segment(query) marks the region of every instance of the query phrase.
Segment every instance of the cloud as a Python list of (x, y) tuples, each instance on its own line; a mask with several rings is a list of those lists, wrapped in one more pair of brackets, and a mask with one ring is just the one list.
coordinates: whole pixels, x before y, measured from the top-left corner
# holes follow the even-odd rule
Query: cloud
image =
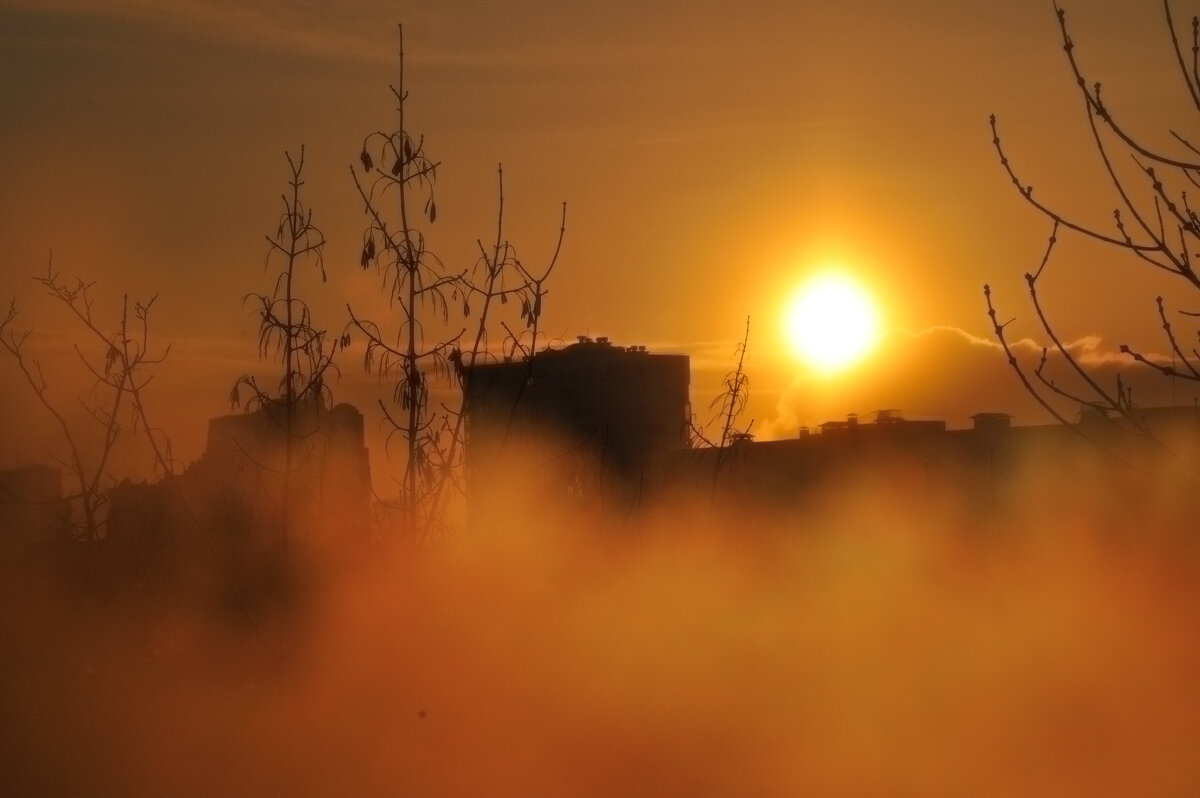
[[(809, 374), (796, 377), (781, 395), (773, 413), (762, 414), (770, 420), (756, 427), (762, 437), (791, 437), (799, 427), (815, 425), (853, 412), (865, 416), (881, 409), (899, 409), (908, 417), (941, 418), (951, 427), (968, 425), (970, 415), (979, 412), (1008, 412), (1020, 423), (1047, 423), (1053, 420), (1024, 388), (997, 342), (954, 327), (939, 326), (918, 331), (892, 330), (869, 360), (852, 372), (827, 380)], [(1134, 401), (1145, 406), (1192, 402), (1200, 390), (1195, 383), (1167, 379), (1137, 363), (1095, 334), (1065, 344), (1064, 348), (1103, 390), (1114, 392), (1118, 376), (1133, 389)], [(1078, 412), (1079, 404), (1056, 395), (1033, 375), (1041, 358), (1043, 345), (1027, 337), (1010, 343), (1012, 351), (1031, 382), (1062, 413), (1072, 419)], [(1095, 398), (1088, 387), (1063, 356), (1052, 349), (1047, 353), (1046, 378), (1064, 391), (1083, 398)]]
[(387, 46), (395, 24), (388, 16), (382, 16), (378, 4), (364, 0), (334, 5), (315, 3), (285, 3), (274, 0), (121, 0), (98, 4), (84, 0), (0, 0), (0, 6), (23, 12), (93, 20), (109, 20), (137, 24), (161, 25), (184, 30), (203, 37), (262, 48), (274, 48), (341, 58), (376, 61), (392, 60), (394, 47)]
[[(21, 12), (167, 26), (212, 39), (258, 48), (274, 48), (344, 59), (391, 63), (395, 57), (395, 31), (399, 20), (421, 41), (419, 46), (407, 48), (406, 57), (411, 62), (477, 70), (530, 69), (553, 63), (558, 69), (608, 70), (614, 67), (642, 67), (712, 60), (712, 55), (683, 42), (606, 40), (603, 46), (583, 46), (569, 35), (571, 27), (557, 28), (555, 37), (537, 36), (535, 30), (547, 24), (545, 8), (506, 5), (502, 14), (486, 3), (391, 3), (378, 0), (343, 0), (339, 2), (264, 0), (111, 0), (100, 5), (90, 0), (0, 0), (0, 8), (12, 8)], [(582, 24), (583, 34), (591, 39), (603, 33)], [(596, 13), (596, 19), (603, 23), (607, 15)], [(585, 20), (594, 15), (579, 11)]]

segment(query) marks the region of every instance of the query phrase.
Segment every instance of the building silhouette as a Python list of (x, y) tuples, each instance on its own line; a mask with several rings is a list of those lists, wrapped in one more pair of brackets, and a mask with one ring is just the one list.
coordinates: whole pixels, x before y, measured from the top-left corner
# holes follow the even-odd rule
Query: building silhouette
[[(1143, 408), (1124, 418), (1088, 411), (1074, 424), (1014, 426), (1008, 413), (976, 412), (968, 429), (949, 429), (943, 420), (908, 420), (897, 410), (881, 410), (862, 420), (855, 414), (798, 431), (793, 439), (762, 441), (741, 433), (725, 448), (690, 448), (689, 358), (581, 336), (576, 343), (523, 358), (481, 364), (464, 369), (467, 492), (476, 517), (499, 497), (518, 492), (535, 501), (574, 497), (626, 505), (651, 492), (719, 492), (756, 502), (784, 502), (798, 506), (811, 497), (849, 485), (862, 474), (895, 482), (913, 495), (957, 496), (971, 507), (991, 510), (1003, 503), (1017, 481), (1093, 480), (1116, 489), (1133, 469), (1179, 462), (1183, 474), (1200, 462), (1200, 406)], [(292, 469), (286, 465), (285, 407), (270, 401), (255, 411), (211, 418), (203, 455), (177, 475), (151, 483), (123, 482), (111, 490), (105, 546), (141, 563), (193, 555), (199, 545), (227, 562), (246, 561), (273, 550), (283, 536), (312, 550), (331, 552), (366, 537), (372, 525), (372, 489), (362, 414), (347, 403), (329, 407), (320, 398), (294, 407)], [(0, 525), (31, 540), (46, 540), (67, 529), (68, 509), (59, 470), (35, 466), (0, 472)]]
[(638, 490), (647, 476), (665, 457), (686, 449), (689, 414), (690, 363), (687, 355), (649, 353), (644, 346), (617, 346), (606, 339), (580, 336), (577, 342), (561, 349), (547, 349), (529, 358), (511, 359), (469, 367), (464, 375), (466, 398), (468, 480), (476, 489), (496, 471), (503, 472), (515, 446), (535, 439), (553, 461), (542, 476), (553, 482), (550, 490), (587, 494), (610, 489), (625, 493)]
[(28, 549), (66, 540), (68, 506), (63, 494), (63, 476), (60, 469), (43, 465), (31, 465), (12, 469), (0, 469), (0, 529), (3, 546)]
[(107, 542), (114, 548), (126, 550), (139, 560), (173, 556), (183, 544), (204, 535), (210, 552), (227, 559), (250, 557), (278, 548), (285, 530), (290, 542), (325, 551), (361, 539), (369, 530), (371, 515), (371, 481), (362, 414), (350, 404), (340, 404), (328, 409), (319, 398), (296, 405), (293, 418), (293, 461), (285, 496), (286, 436), (283, 405), (268, 403), (253, 412), (216, 417), (210, 420), (204, 454), (178, 475), (149, 484), (122, 483), (112, 490)]
[(1066, 480), (1121, 488), (1135, 473), (1146, 474), (1177, 464), (1181, 472), (1200, 461), (1200, 407), (1138, 408), (1133, 420), (1099, 413), (1082, 413), (1077, 423), (1015, 426), (1007, 413), (985, 412), (972, 415), (970, 428), (948, 430), (944, 420), (907, 420), (896, 410), (879, 411), (866, 423), (855, 414), (822, 424), (816, 429), (801, 428), (794, 439), (767, 441), (741, 441), (723, 450), (715, 448), (690, 449), (670, 459), (662, 473), (660, 485), (696, 489), (716, 488), (752, 501), (795, 503), (855, 484), (863, 477), (892, 482), (908, 491), (911, 498), (958, 499), (977, 509), (996, 509), (1006, 496), (1013, 502), (1028, 499), (1030, 486), (1051, 487)]

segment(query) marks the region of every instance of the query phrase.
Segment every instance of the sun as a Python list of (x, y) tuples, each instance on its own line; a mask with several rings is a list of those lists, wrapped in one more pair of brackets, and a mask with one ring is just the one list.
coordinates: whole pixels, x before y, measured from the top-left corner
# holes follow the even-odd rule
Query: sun
[(831, 271), (815, 275), (801, 286), (787, 306), (784, 319), (784, 331), (788, 344), (797, 356), (815, 370), (828, 375), (851, 366), (869, 352), (876, 342), (879, 332), (879, 314), (870, 294), (858, 283), (844, 273)]

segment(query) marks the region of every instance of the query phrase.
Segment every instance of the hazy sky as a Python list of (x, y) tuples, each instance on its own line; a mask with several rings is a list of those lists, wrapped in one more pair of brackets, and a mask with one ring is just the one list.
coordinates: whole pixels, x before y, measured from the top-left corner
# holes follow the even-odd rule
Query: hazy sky
[[(991, 149), (987, 114), (997, 112), (1010, 153), (1039, 196), (1104, 226), (1115, 202), (1100, 174), (1048, 0), (880, 2), (654, 2), (481, 2), (126, 0), (97, 4), (80, 0), (0, 0), (0, 295), (16, 297), (40, 344), (51, 349), (72, 337), (61, 316), (43, 302), (27, 276), (42, 269), (51, 250), (61, 272), (96, 280), (101, 305), (121, 295), (159, 294), (154, 333), (175, 347), (154, 388), (183, 456), (196, 455), (204, 417), (225, 411), (229, 385), (242, 371), (272, 372), (255, 361), (255, 320), (240, 298), (265, 288), (263, 235), (273, 231), (286, 178), (285, 149), (308, 148), (308, 201), (328, 239), (329, 284), (307, 284), (320, 324), (339, 329), (346, 301), (383, 314), (375, 276), (356, 267), (363, 219), (348, 173), (366, 133), (395, 124), (387, 86), (395, 77), (396, 22), (405, 23), (411, 122), (441, 166), (432, 246), (446, 263), (465, 268), (494, 225), (496, 164), (504, 162), (509, 233), (523, 258), (540, 264), (553, 248), (561, 201), (569, 203), (567, 238), (547, 306), (547, 329), (565, 340), (584, 332), (694, 356), (693, 403), (703, 409), (746, 319), (752, 317), (750, 361), (756, 428), (788, 435), (792, 426), (885, 407), (944, 417), (954, 426), (978, 410), (1005, 410), (1040, 421), (991, 346), (980, 287), (990, 281), (1016, 335), (1034, 334), (1021, 274), (1037, 266), (1049, 228), (1011, 189)], [(1152, 143), (1164, 143), (1168, 128), (1193, 129), (1156, 3), (1090, 0), (1067, 4), (1081, 62)], [(1065, 242), (1043, 289), (1064, 334), (1102, 362), (1120, 341), (1160, 350), (1152, 301), (1170, 285), (1102, 249)], [(790, 291), (809, 270), (838, 262), (875, 290), (891, 332), (871, 362), (833, 382), (818, 380), (788, 358), (780, 338), (780, 313)], [(8, 362), (0, 362), (0, 398), (20, 411), (1, 425), (11, 460), (46, 432)], [(373, 387), (349, 357), (343, 395), (368, 408)]]

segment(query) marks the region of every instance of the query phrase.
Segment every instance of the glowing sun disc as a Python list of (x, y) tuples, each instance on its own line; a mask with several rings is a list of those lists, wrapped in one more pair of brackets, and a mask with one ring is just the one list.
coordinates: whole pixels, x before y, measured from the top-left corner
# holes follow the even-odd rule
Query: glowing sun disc
[(877, 310), (869, 294), (852, 279), (837, 273), (824, 273), (813, 278), (801, 287), (787, 309), (785, 319), (785, 333), (789, 344), (797, 356), (821, 373), (832, 373), (850, 366), (866, 354), (877, 341), (879, 325)]

